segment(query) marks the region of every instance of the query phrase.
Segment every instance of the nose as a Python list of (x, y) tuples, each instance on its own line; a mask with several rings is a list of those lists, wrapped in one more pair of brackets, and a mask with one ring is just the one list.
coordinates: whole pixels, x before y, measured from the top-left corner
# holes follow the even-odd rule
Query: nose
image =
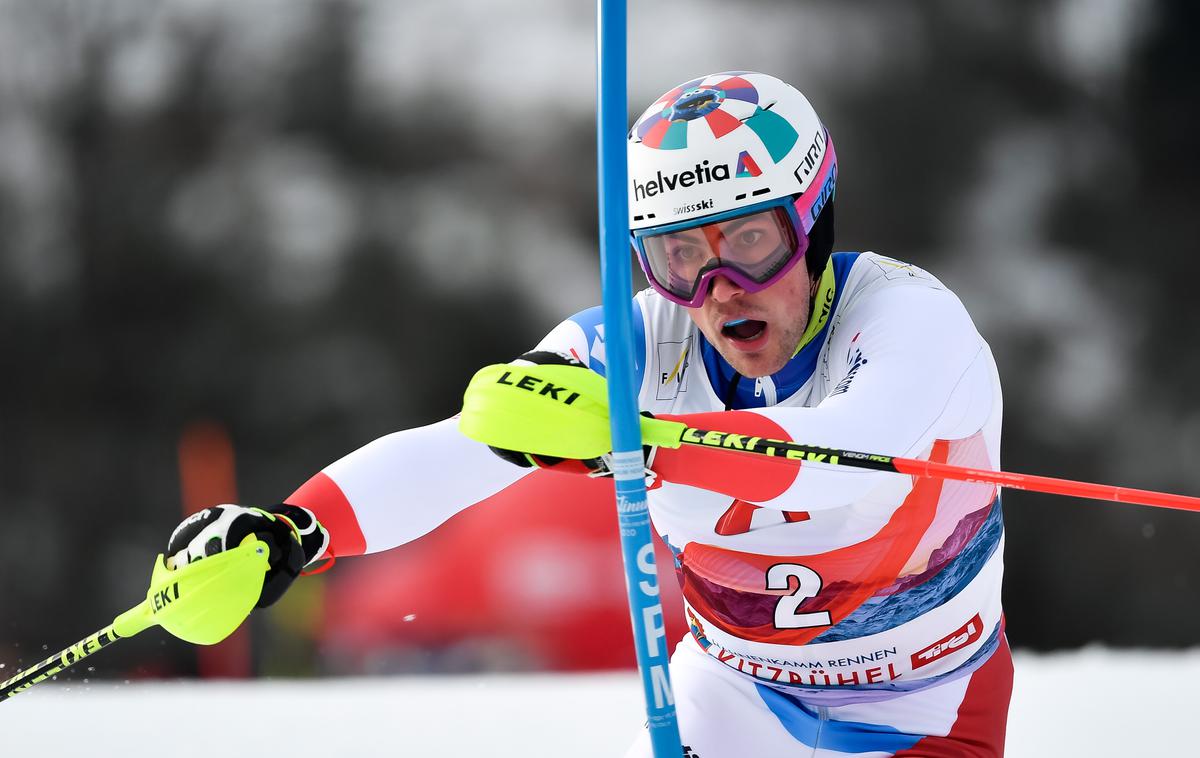
[(727, 302), (734, 298), (744, 294), (744, 289), (735, 282), (724, 275), (718, 273), (711, 279), (708, 296), (719, 302)]

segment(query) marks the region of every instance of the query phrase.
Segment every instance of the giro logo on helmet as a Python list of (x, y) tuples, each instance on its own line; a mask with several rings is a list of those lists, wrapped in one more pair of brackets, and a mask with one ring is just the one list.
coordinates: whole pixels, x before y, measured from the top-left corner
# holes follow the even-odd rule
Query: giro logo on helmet
[(813, 140), (803, 157), (803, 162), (795, 169), (795, 175), (798, 180), (804, 183), (821, 164), (825, 153), (826, 139), (823, 130), (818, 130), (814, 136)]
[(809, 214), (814, 224), (821, 211), (829, 201), (833, 198), (836, 191), (836, 181), (837, 177), (836, 166), (833, 166), (821, 190), (820, 194), (814, 203)]

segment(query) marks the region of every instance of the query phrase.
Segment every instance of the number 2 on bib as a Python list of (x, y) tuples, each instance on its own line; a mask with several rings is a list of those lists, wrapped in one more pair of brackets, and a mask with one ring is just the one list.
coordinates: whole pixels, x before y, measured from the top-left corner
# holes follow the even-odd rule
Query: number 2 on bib
[(828, 611), (809, 612), (801, 613), (796, 610), (803, 601), (817, 596), (821, 591), (823, 584), (821, 577), (813, 569), (797, 564), (782, 563), (771, 566), (766, 573), (766, 590), (788, 590), (791, 586), (791, 577), (798, 579), (798, 588), (789, 595), (781, 597), (776, 606), (774, 617), (774, 626), (779, 629), (796, 629), (832, 625), (831, 617)]

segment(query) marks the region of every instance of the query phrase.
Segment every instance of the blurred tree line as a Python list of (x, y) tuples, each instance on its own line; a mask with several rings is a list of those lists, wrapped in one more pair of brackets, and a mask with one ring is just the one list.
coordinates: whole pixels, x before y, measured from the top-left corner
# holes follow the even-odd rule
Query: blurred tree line
[[(450, 86), (434, 78), (407, 83), (399, 101), (382, 101), (364, 73), (363, 39), (381, 2), (166, 3), (45, 1), (0, 3), (0, 321), (5, 369), (0, 375), (0, 660), (37, 658), (34, 641), (58, 645), (95, 628), (144, 592), (150, 561), (180, 517), (176, 443), (187, 424), (210, 418), (228, 426), (237, 449), (240, 496), (246, 502), (276, 502), (328, 462), (386, 432), (448, 417), (475, 367), (521, 353), (562, 317), (597, 300), (591, 80), (559, 83), (583, 94), (579, 108), (548, 92), (544, 114), (514, 108), (501, 71), (491, 91)], [(1078, 2), (934, 3), (885, 9), (860, 1), (811, 3), (823, 23), (884, 29), (870, 81), (824, 82), (813, 99), (833, 133), (842, 163), (838, 248), (875, 250), (926, 266), (958, 291), (997, 355), (1006, 392), (1005, 465), (1013, 470), (1200, 494), (1200, 409), (1191, 390), (1200, 372), (1195, 253), (1200, 53), (1192, 42), (1200, 11), (1185, 0), (1127, 4), (1128, 47), (1110, 50), (1089, 38)], [(1009, 493), (1006, 604), (1013, 645), (1047, 649), (1100, 641), (1120, 645), (1188, 645), (1200, 636), (1200, 616), (1191, 610), (1200, 581), (1191, 546), (1200, 536), (1200, 516)], [(189, 667), (183, 648), (171, 646), (158, 662), (117, 650), (102, 668), (174, 671)], [(770, 70), (808, 90), (809, 74), (781, 49)], [(650, 97), (673, 83), (640, 71)], [(790, 5), (764, 1), (747, 4), (766, 18)], [(1063, 35), (1085, 34), (1078, 56), (1064, 53)]]

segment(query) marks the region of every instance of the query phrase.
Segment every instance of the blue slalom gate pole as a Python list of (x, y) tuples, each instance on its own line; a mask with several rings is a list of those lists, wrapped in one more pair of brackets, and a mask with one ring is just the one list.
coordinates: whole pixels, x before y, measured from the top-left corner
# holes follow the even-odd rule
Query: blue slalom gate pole
[(613, 468), (622, 551), (638, 666), (646, 700), (648, 726), (654, 758), (679, 758), (682, 752), (668, 667), (669, 655), (646, 497), (641, 434), (635, 382), (630, 253), (628, 223), (626, 134), (628, 127), (627, 100), (626, 0), (597, 0), (597, 121), (600, 242), (606, 364), (613, 446)]

